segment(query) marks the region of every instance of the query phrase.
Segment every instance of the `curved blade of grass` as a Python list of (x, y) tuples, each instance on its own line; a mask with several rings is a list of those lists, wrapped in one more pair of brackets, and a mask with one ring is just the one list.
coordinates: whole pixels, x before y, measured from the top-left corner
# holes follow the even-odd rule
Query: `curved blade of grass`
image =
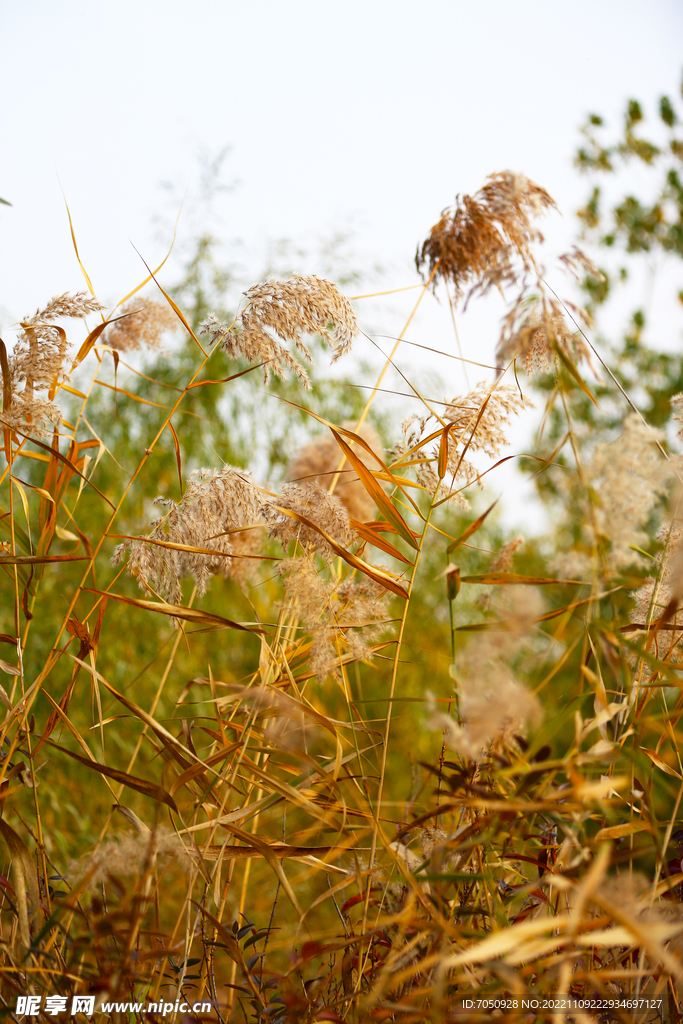
[(551, 578), (536, 577), (504, 572), (492, 572), (483, 574), (460, 577), (462, 582), (477, 584), (494, 585), (514, 585), (519, 584), (542, 585), (556, 584), (573, 585), (585, 585), (585, 581)]
[(397, 532), (413, 549), (418, 550), (418, 545), (413, 533), (371, 472), (353, 451), (334, 428), (330, 428), (332, 433), (345, 456), (352, 465), (364, 487), (384, 516), (395, 528)]
[(0, 555), (0, 565), (5, 565), (14, 564), (18, 565), (29, 564), (39, 564), (55, 562), (60, 562), (79, 561), (87, 558), (88, 556), (67, 555), (43, 556), (22, 556)]
[(51, 740), (46, 740), (47, 744), (80, 763), (84, 766), (116, 781), (140, 793), (166, 805), (177, 814), (178, 810), (174, 800), (168, 792), (160, 786), (138, 777), (132, 776), (122, 771), (85, 758), (65, 748)]
[(207, 358), (208, 354), (195, 334), (181, 310), (170, 296), (159, 283), (155, 275), (156, 272), (152, 272), (137, 248), (136, 251), (149, 272), (150, 277), (155, 283), (183, 325), (197, 345), (205, 358)]
[(68, 203), (63, 192), (72, 241), (76, 257), (80, 268), (92, 296), (95, 297), (95, 292), (91, 281), (80, 258), (74, 230), (73, 223)]
[(378, 533), (359, 521), (349, 517), (349, 521), (355, 533), (374, 546), (379, 548), (391, 556), (407, 564), (412, 566), (413, 563), (401, 553), (398, 549), (383, 538)]
[(186, 386), (186, 391), (205, 386), (215, 384), (221, 384), (229, 382), (249, 373), (250, 373), (266, 364), (262, 362), (253, 365), (226, 378), (220, 379), (210, 379), (197, 381)]
[(264, 632), (260, 627), (247, 625), (193, 608), (129, 597), (122, 595), (89, 588), (81, 588), (85, 591), (125, 603), (145, 610), (158, 612), (179, 619), (206, 624), (217, 625), (244, 631), (259, 633)]
[(446, 476), (448, 464), (448, 440), (449, 434), (455, 425), (454, 423), (448, 423), (442, 430), (439, 444), (438, 463), (438, 475), (440, 481)]
[(17, 833), (4, 820), (0, 819), (0, 832), (9, 850), (11, 860), (19, 924), (19, 931), (22, 943), (28, 949), (31, 944), (28, 916), (29, 906), (37, 913), (40, 903), (40, 898), (36, 874), (35, 865), (25, 844)]
[(172, 436), (174, 444), (179, 481), (181, 498), (182, 497), (184, 488), (183, 489), (182, 469), (181, 456), (179, 442), (177, 434), (170, 418), (168, 421), (168, 426)]
[(569, 358), (553, 338), (553, 348), (563, 366), (583, 393), (587, 396), (594, 406), (599, 409), (599, 404), (582, 378), (573, 362)]
[(117, 394), (123, 394), (128, 397), (139, 403), (162, 409), (168, 409), (169, 406), (146, 399), (127, 390), (100, 380), (97, 380), (93, 383), (113, 391)]
[(87, 337), (81, 346), (72, 364), (72, 370), (78, 366), (86, 357), (104, 331), (109, 325), (110, 321), (105, 321), (94, 328)]
[(72, 472), (76, 474), (90, 486), (94, 489), (99, 496), (115, 511), (115, 505), (107, 498), (105, 494), (101, 491), (81, 472), (77, 468), (66, 456), (62, 455), (59, 451), (16, 429), (16, 433), (30, 441), (49, 453), (54, 458), (66, 465)]
[(447, 554), (450, 554), (467, 541), (481, 526), (489, 514), (493, 510), (499, 499), (496, 499), (468, 528), (447, 547)]
[(357, 555), (348, 551), (321, 528), (306, 517), (292, 510), (273, 505), (274, 509), (294, 519), (318, 533), (323, 537), (332, 548), (336, 554), (349, 564), (397, 595), (407, 599), (409, 594), (396, 582), (395, 578), (383, 571), (367, 563)]

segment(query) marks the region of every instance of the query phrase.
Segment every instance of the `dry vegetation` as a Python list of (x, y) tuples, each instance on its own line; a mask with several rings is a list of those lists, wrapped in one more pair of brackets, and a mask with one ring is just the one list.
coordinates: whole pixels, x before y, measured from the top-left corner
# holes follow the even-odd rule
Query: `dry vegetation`
[[(464, 1000), (538, 997), (660, 1000), (664, 1010), (605, 1010), (600, 1020), (680, 1020), (683, 766), (679, 757), (682, 530), (677, 504), (681, 462), (634, 410), (617, 437), (594, 446), (569, 413), (571, 396), (591, 394), (583, 373), (590, 350), (576, 326), (581, 313), (548, 293), (535, 257), (538, 216), (554, 204), (543, 188), (506, 171), (442, 216), (419, 251), (423, 297), (440, 281), (456, 303), (500, 288), (510, 301), (497, 348), (503, 372), (410, 418), (384, 446), (368, 419), (377, 391), (357, 421), (329, 425), (298, 454), (277, 491), (242, 468), (214, 465), (189, 474), (173, 423), (194, 387), (232, 388), (241, 372), (294, 376), (307, 387), (305, 335), (321, 334), (339, 358), (360, 335), (352, 304), (328, 280), (296, 277), (252, 287), (232, 324), (209, 316), (196, 338), (179, 309), (171, 313), (192, 336), (197, 369), (173, 391), (153, 437), (144, 434), (135, 471), (101, 478), (118, 456), (89, 424), (89, 403), (102, 367), (142, 344), (156, 345), (173, 307), (134, 300), (89, 332), (75, 354), (62, 318), (94, 316), (102, 307), (88, 295), (63, 296), (26, 321), (13, 352), (0, 345), (3, 385), (3, 669), (0, 791), (4, 873), (0, 878), (0, 1000), (9, 1013), (20, 995), (94, 994), (98, 1001), (210, 1001), (208, 1019), (222, 1021), (482, 1021), (488, 1014), (458, 1010)], [(573, 545), (525, 575), (512, 571), (521, 538), (482, 558), (478, 546), (491, 510), (470, 509), (481, 476), (501, 459), (511, 418), (527, 414), (532, 373), (550, 368), (555, 377), (549, 402), (565, 416), (563, 443), (539, 458), (538, 472), (555, 473), (577, 526)], [(131, 530), (127, 504), (150, 475), (158, 444), (174, 451), (183, 496), (161, 495), (157, 520)], [(419, 632), (442, 643), (416, 689), (408, 665)], [(152, 662), (129, 663), (130, 636), (162, 636)], [(88, 816), (90, 834), (66, 835), (69, 801)], [(651, 522), (669, 495), (656, 561)], [(564, 265), (597, 274), (577, 250)], [(230, 670), (239, 653), (249, 671)], [(117, 403), (136, 400), (120, 387)]]

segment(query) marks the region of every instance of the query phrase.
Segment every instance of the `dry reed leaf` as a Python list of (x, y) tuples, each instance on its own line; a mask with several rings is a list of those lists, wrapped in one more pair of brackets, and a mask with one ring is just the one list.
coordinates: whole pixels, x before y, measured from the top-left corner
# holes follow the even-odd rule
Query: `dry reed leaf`
[(634, 821), (619, 825), (607, 827), (600, 830), (595, 837), (595, 843), (611, 839), (621, 839), (622, 837), (644, 831), (654, 834), (654, 828), (649, 822), (641, 821)]
[(147, 780), (132, 776), (125, 772), (82, 757), (50, 740), (46, 740), (48, 744), (86, 767), (118, 782), (158, 802), (164, 803), (177, 814), (178, 810), (174, 800), (169, 793), (160, 786)]
[(19, 934), (23, 945), (28, 950), (31, 945), (31, 939), (29, 921), (29, 913), (37, 914), (40, 907), (40, 898), (35, 865), (24, 842), (11, 826), (0, 818), (0, 832), (8, 848), (11, 860), (19, 926)]
[(152, 830), (129, 808), (118, 803), (113, 805), (113, 809), (122, 814), (136, 830), (141, 835), (150, 835)]
[(332, 430), (333, 435), (347, 460), (351, 463), (367, 493), (373, 497), (375, 503), (381, 512), (396, 531), (413, 549), (418, 549), (414, 534), (407, 525), (398, 511), (364, 463), (336, 431)]
[(680, 773), (672, 768), (661, 758), (657, 752), (648, 748), (641, 746), (640, 748), (647, 756), (660, 770), (669, 775), (680, 780), (683, 778)]
[[(340, 449), (333, 437), (324, 433), (313, 439), (300, 450), (286, 469), (285, 480), (304, 487), (310, 484), (329, 489), (335, 479), (333, 492), (345, 506), (349, 516), (360, 521), (373, 519), (375, 504), (370, 493), (362, 484), (353, 467), (346, 465), (340, 472)], [(359, 429), (358, 434), (375, 453), (381, 450), (380, 438), (374, 428), (366, 422)], [(374, 460), (358, 442), (352, 442), (353, 450), (359, 449), (358, 456), (369, 470)], [(348, 429), (354, 427), (350, 420), (343, 425)]]
[(193, 622), (200, 624), (260, 633), (262, 629), (255, 624), (240, 623), (193, 608), (174, 605), (162, 602), (156, 602), (133, 598), (111, 592), (98, 591), (92, 588), (82, 588), (87, 592), (112, 599), (145, 610), (157, 612), (177, 619)]

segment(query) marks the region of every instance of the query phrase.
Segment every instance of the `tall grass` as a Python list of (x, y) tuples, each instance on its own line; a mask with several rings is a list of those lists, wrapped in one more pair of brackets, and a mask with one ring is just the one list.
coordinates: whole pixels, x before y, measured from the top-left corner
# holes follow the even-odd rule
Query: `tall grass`
[[(242, 374), (292, 375), (307, 388), (305, 336), (318, 332), (341, 357), (361, 335), (352, 303), (328, 280), (298, 277), (253, 286), (233, 323), (209, 317), (198, 334), (165, 291), (156, 302), (134, 299), (89, 330), (77, 349), (63, 321), (101, 311), (93, 295), (62, 296), (24, 322), (15, 348), (0, 346), (3, 386), (3, 669), (0, 789), (5, 868), (1, 883), (0, 999), (10, 1014), (19, 995), (96, 995), (97, 1005), (110, 1001), (211, 1003), (208, 1019), (263, 1022), (484, 1020), (495, 1003), (514, 1018), (522, 999), (593, 1000), (566, 1019), (607, 1019), (680, 1020), (683, 766), (679, 754), (681, 545), (676, 486), (681, 462), (635, 410), (615, 440), (590, 438), (573, 413), (573, 396), (592, 397), (585, 369), (594, 354), (578, 327), (585, 313), (550, 294), (537, 261), (538, 217), (554, 204), (546, 191), (506, 171), (442, 216), (417, 254), (424, 275), (418, 305), (443, 281), (455, 306), (498, 288), (509, 302), (497, 348), (499, 367), (486, 383), (436, 404), (410, 385), (422, 404), (384, 448), (371, 422), (401, 334), (358, 419), (333, 425), (310, 411), (311, 424), (324, 430), (296, 457), (278, 491), (243, 469), (215, 464), (190, 473), (175, 424), (194, 388), (234, 388)], [(504, 459), (510, 422), (528, 414), (536, 371), (554, 375), (548, 405), (564, 417), (564, 438), (534, 456), (537, 473), (551, 477), (567, 508), (555, 546), (519, 553), (519, 538), (491, 552), (490, 509), (471, 508), (477, 486)], [(157, 429), (147, 428), (152, 403), (105, 375), (139, 344), (154, 343), (171, 315), (192, 338), (196, 368), (170, 389)], [(87, 414), (99, 385), (114, 391), (117, 404), (140, 402), (139, 461), (128, 474)], [(160, 445), (173, 452), (177, 477), (160, 497), (156, 521), (144, 522), (137, 495), (148, 492)], [(564, 266), (595, 277), (597, 270), (575, 249)], [(672, 494), (657, 546), (651, 527)], [(523, 1012), (527, 1021), (551, 1019), (543, 1008)]]

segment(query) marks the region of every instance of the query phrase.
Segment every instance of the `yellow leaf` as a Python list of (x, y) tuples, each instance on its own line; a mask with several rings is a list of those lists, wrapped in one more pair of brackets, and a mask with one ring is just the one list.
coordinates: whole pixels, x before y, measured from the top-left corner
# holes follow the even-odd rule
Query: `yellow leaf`
[(658, 768), (667, 774), (681, 780), (682, 776), (676, 771), (663, 761), (663, 759), (653, 750), (641, 746), (642, 750)]
[(654, 832), (652, 825), (648, 822), (640, 821), (635, 821), (618, 825), (604, 828), (599, 831), (595, 838), (596, 842), (609, 839), (616, 839), (642, 831)]
[(55, 527), (55, 531), (58, 537), (63, 540), (70, 541), (79, 542), (79, 538), (73, 533), (57, 525)]

